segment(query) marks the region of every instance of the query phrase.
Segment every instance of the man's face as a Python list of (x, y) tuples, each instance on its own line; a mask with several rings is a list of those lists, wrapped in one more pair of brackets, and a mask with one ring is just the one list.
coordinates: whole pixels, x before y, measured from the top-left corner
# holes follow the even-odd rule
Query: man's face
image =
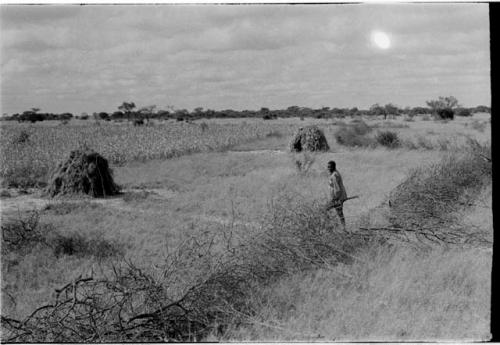
[(330, 173), (333, 173), (335, 169), (334, 166), (330, 165), (328, 165), (328, 169)]

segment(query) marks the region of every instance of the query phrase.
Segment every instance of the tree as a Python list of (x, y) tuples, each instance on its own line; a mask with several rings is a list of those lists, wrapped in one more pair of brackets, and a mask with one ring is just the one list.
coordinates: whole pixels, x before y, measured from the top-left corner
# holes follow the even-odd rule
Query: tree
[(377, 103), (370, 107), (370, 113), (374, 115), (384, 115), (384, 119), (386, 119), (387, 115), (386, 108), (381, 106)]
[(140, 109), (139, 109), (138, 113), (140, 114), (141, 119), (146, 119), (149, 124), (149, 121), (152, 116), (153, 117), (156, 107), (156, 105), (149, 105), (151, 106), (146, 106)]
[(426, 101), (426, 103), (431, 109), (432, 113), (436, 116), (440, 117), (442, 119), (453, 119), (454, 115), (454, 110), (459, 106), (458, 101), (454, 96), (443, 97), (439, 96), (438, 100), (434, 100)]
[(475, 107), (473, 111), (475, 113), (491, 113), (491, 108), (487, 106), (482, 105), (478, 105), (480, 106)]
[(45, 119), (44, 115), (38, 113), (38, 110), (39, 112), (40, 108), (31, 108), (31, 110), (25, 111), (19, 116), (19, 121), (29, 121), (33, 123), (35, 123), (37, 121), (42, 121)]
[(390, 114), (391, 115), (395, 115), (399, 114), (399, 108), (391, 103), (384, 105), (385, 114), (384, 115), (386, 116)]
[(359, 113), (359, 109), (356, 107), (354, 107), (349, 110), (349, 115), (353, 116), (358, 114)]
[(457, 108), (456, 111), (456, 115), (459, 116), (472, 116), (472, 113), (470, 109), (466, 108)]
[(131, 103), (125, 102), (123, 102), (122, 105), (118, 106), (118, 108), (119, 110), (124, 112), (128, 120), (130, 120), (130, 117), (133, 110), (136, 106), (134, 102), (129, 102)]
[(102, 120), (106, 120), (110, 119), (110, 117), (108, 113), (104, 112), (99, 112), (98, 114), (98, 118)]

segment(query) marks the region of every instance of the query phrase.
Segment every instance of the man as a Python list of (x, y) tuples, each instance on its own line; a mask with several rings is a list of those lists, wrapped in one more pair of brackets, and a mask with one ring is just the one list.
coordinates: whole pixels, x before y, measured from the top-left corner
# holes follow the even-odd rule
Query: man
[(347, 194), (343, 184), (342, 178), (340, 174), (336, 169), (336, 163), (333, 161), (328, 161), (328, 169), (331, 175), (329, 179), (330, 193), (331, 198), (329, 203), (327, 209), (335, 208), (335, 209), (345, 231), (345, 220), (343, 212), (343, 203), (347, 198)]

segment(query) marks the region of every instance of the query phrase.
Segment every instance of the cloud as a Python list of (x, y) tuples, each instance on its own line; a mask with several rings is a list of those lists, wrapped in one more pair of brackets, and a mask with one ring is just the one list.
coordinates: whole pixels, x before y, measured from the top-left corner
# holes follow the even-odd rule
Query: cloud
[(2, 30), (5, 27), (22, 27), (28, 25), (33, 25), (45, 23), (52, 23), (77, 16), (80, 11), (80, 6), (76, 5), (4, 5), (0, 7), (0, 17)]
[[(250, 109), (295, 105), (314, 106), (368, 106), (376, 102), (392, 102), (404, 105), (417, 105), (441, 90), (476, 103), (487, 101), (489, 96), (489, 51), (488, 6), (481, 4), (407, 4), (399, 5), (317, 5), (216, 6), (212, 5), (110, 6), (35, 6), (28, 8), (1, 10), (2, 26), (1, 56), (2, 60), (2, 106), (9, 111), (21, 111), (27, 107), (38, 106), (47, 111), (60, 109), (89, 112), (114, 109), (118, 103), (128, 99), (139, 104), (173, 105), (191, 109), (195, 107)], [(387, 32), (394, 43), (387, 51), (376, 50), (370, 43), (370, 32), (376, 29)]]

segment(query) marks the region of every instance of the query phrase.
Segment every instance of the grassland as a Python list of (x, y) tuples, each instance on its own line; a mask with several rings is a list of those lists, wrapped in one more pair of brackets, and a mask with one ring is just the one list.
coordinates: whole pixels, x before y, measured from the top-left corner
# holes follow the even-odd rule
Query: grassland
[[(482, 115), (470, 119), (462, 118), (446, 123), (430, 121), (365, 120), (373, 129), (372, 136), (380, 129), (390, 128), (405, 140), (427, 142), (415, 148), (347, 147), (335, 143), (334, 134), (342, 124), (328, 120), (248, 120), (244, 126), (236, 120), (207, 120), (209, 132), (204, 132), (195, 124), (168, 124), (139, 128), (120, 126), (16, 127), (2, 138), (2, 176), (6, 181), (19, 162), (14, 158), (21, 152), (21, 164), (29, 165), (39, 156), (41, 169), (35, 162), (35, 171), (43, 171), (36, 179), (43, 182), (51, 164), (84, 139), (110, 157), (117, 182), (126, 192), (118, 198), (100, 200), (70, 199), (47, 201), (40, 209), (40, 221), (53, 244), (57, 242), (51, 234), (78, 240), (75, 253), (55, 252), (53, 247), (40, 245), (15, 251), (2, 251), (2, 315), (22, 319), (39, 306), (49, 303), (55, 290), (81, 275), (86, 276), (107, 264), (125, 259), (152, 273), (165, 262), (165, 258), (189, 236), (197, 237), (230, 229), (236, 233), (249, 233), (266, 219), (275, 201), (286, 195), (304, 204), (327, 201), (326, 161), (335, 160), (349, 195), (360, 195), (359, 199), (346, 202), (344, 210), (349, 231), (356, 232), (360, 225), (383, 223), (385, 204), (389, 195), (407, 176), (411, 169), (437, 162), (467, 142), (467, 136), (486, 144), (489, 140), (489, 120)], [(253, 287), (244, 301), (254, 310), (243, 322), (226, 325), (225, 332), (206, 334), (204, 340), (304, 340), (308, 341), (359, 340), (482, 340), (489, 338), (489, 309), (491, 254), (489, 246), (453, 246), (435, 245), (423, 248), (401, 244), (390, 246), (371, 244), (356, 252), (354, 261), (322, 266), (284, 275)], [(330, 152), (313, 155), (314, 163), (306, 173), (299, 173), (293, 163), (302, 156), (288, 153), (287, 146), (293, 129), (312, 122), (323, 128), (331, 148)], [(473, 206), (460, 211), (461, 222), (492, 238), (491, 185), (481, 186)], [(21, 214), (5, 212), (7, 204), (15, 204), (18, 198), (2, 198), (3, 222), (26, 216), (20, 204)], [(29, 143), (11, 144), (23, 129), (29, 131)], [(107, 256), (90, 249), (93, 245), (113, 253)]]

